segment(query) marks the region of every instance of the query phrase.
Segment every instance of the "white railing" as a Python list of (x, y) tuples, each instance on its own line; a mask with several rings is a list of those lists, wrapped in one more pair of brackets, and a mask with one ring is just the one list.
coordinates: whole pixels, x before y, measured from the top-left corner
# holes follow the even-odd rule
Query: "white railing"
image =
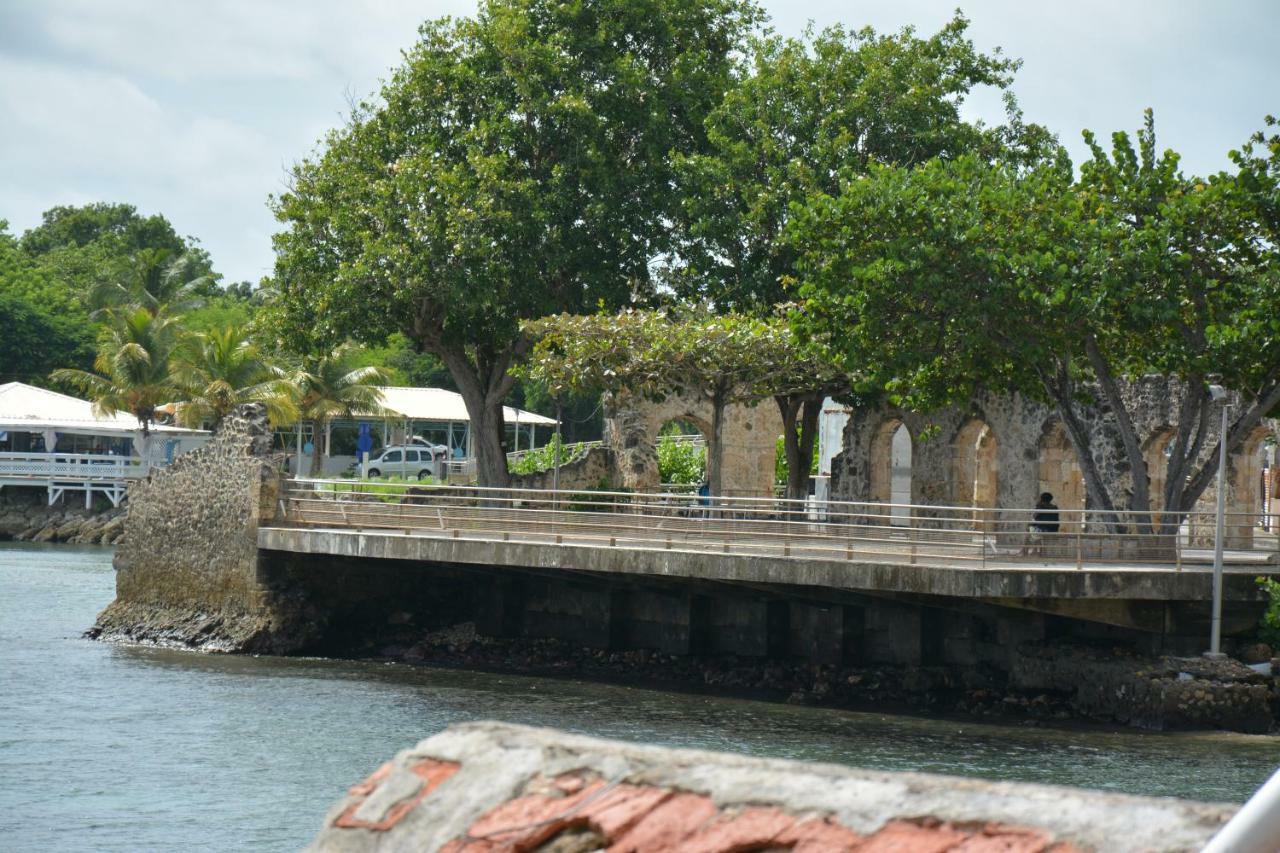
[[(395, 530), (406, 534), (552, 542), (566, 544), (692, 550), (749, 555), (933, 565), (975, 568), (1026, 563), (1082, 568), (1086, 565), (1159, 566), (1180, 570), (1187, 564), (1207, 565), (1212, 547), (1213, 519), (1201, 513), (1137, 513), (1060, 509), (1056, 521), (1036, 517), (1036, 510), (888, 504), (884, 503), (791, 501), (776, 498), (716, 497), (669, 493), (647, 494), (590, 490), (558, 492), (464, 486), (414, 486), (341, 481), (291, 480), (283, 494), (285, 523), (305, 526)], [(1280, 564), (1280, 540), (1256, 528), (1256, 516), (1227, 514), (1227, 562), (1260, 566)]]
[(77, 480), (116, 480), (137, 478), (145, 475), (150, 468), (163, 463), (163, 456), (158, 460), (147, 460), (131, 457), (101, 454), (47, 453), (28, 453), (0, 452), (0, 478), (42, 480), (56, 479)]

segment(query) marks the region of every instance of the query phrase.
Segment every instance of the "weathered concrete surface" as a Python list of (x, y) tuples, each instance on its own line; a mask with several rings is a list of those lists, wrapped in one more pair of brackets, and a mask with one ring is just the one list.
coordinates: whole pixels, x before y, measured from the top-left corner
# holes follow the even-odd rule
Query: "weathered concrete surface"
[(259, 523), (273, 519), (279, 491), (278, 471), (271, 457), (271, 433), (263, 406), (252, 403), (226, 417), (209, 443), (130, 485), (123, 541), (115, 553), (116, 599), (100, 615), (90, 635), (110, 639), (190, 645), (225, 651), (279, 651), (291, 649), (308, 629), (259, 579), (257, 536)]
[(917, 851), (1198, 851), (1235, 811), (1233, 806), (1126, 796), (1051, 786), (990, 782), (922, 774), (875, 772), (843, 767), (627, 744), (491, 722), (458, 725), (401, 752), (332, 808), (309, 850), (336, 853), (411, 851), (666, 851), (792, 850), (797, 851)]
[[(396, 532), (261, 527), (257, 535), (259, 548), (294, 553), (509, 567), (558, 569), (622, 575), (644, 575), (742, 583), (811, 586), (825, 589), (905, 593), (974, 599), (1076, 599), (1168, 601), (1205, 601), (1211, 599), (1211, 575), (1207, 571), (1123, 569), (946, 568), (836, 560), (682, 551), (677, 543), (672, 549), (613, 547), (454, 537), (445, 532), (408, 535)], [(1258, 602), (1262, 600), (1254, 579), (1260, 568), (1226, 574), (1223, 595), (1227, 601)]]

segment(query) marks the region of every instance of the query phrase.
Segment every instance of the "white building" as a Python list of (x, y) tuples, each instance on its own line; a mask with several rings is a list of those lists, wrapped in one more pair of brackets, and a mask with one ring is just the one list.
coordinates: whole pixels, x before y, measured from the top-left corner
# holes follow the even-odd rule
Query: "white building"
[(92, 403), (71, 396), (17, 382), (0, 384), (0, 487), (45, 487), (50, 505), (66, 495), (82, 493), (87, 508), (96, 492), (117, 506), (124, 497), (128, 481), (145, 475), (154, 467), (167, 466), (175, 457), (206, 442), (208, 432), (153, 424), (146, 438), (135, 417), (124, 413), (104, 417), (94, 413)]
[[(360, 423), (368, 423), (375, 441), (374, 452), (383, 447), (405, 444), (415, 435), (431, 443), (448, 447), (454, 464), (465, 469), (474, 462), (469, 416), (460, 393), (443, 389), (389, 386), (380, 388), (385, 415), (332, 420), (327, 424), (321, 447), (330, 450), (322, 462), (324, 475), (340, 474), (355, 462), (355, 442)], [(503, 407), (509, 448), (513, 453), (532, 448), (544, 442), (557, 422), (552, 418), (512, 407)], [(309, 471), (312, 438), (307, 424), (300, 424), (290, 430), (281, 430), (278, 445), (293, 451), (296, 471)], [(544, 428), (543, 441), (538, 442), (538, 427)]]

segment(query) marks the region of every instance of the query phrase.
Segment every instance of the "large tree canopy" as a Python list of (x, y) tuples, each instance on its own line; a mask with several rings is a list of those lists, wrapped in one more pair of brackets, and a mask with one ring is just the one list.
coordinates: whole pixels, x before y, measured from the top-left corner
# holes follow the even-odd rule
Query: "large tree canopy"
[[(848, 364), (864, 370), (867, 391), (886, 393), (897, 402), (924, 410), (967, 399), (979, 385), (1020, 390), (1054, 404), (1076, 449), (1092, 506), (1102, 509), (1151, 509), (1146, 463), (1119, 380), (1157, 372), (1182, 380), (1186, 389), (1174, 424), (1163, 507), (1189, 510), (1216, 474), (1217, 454), (1204, 452), (1213, 435), (1209, 382), (1221, 382), (1241, 395), (1227, 442), (1236, 448), (1280, 399), (1280, 263), (1274, 214), (1280, 149), (1272, 140), (1265, 155), (1251, 147), (1239, 155), (1240, 172), (1201, 179), (1181, 174), (1174, 152), (1158, 153), (1150, 114), (1135, 146), (1127, 134), (1116, 133), (1109, 154), (1087, 133), (1093, 154), (1076, 179), (1064, 156), (1028, 169), (969, 156), (912, 169), (885, 167), (846, 184), (838, 195), (818, 197), (792, 223), (792, 237), (804, 247), (798, 328), (828, 336)], [(1128, 496), (1110, 493), (1095, 467), (1080, 406), (1089, 396), (1112, 412), (1134, 480)]]
[(297, 165), (291, 190), (275, 201), (276, 215), (288, 228), (276, 237), (279, 329), (297, 345), (328, 345), (347, 336), (370, 341), (400, 330), (446, 363), (470, 414), (482, 483), (507, 483), (501, 406), (514, 381), (508, 369), (529, 346), (518, 325), (521, 319), (619, 306), (651, 290), (650, 263), (669, 248), (669, 222), (676, 203), (671, 156), (703, 150), (705, 116), (718, 103), (730, 77), (731, 54), (757, 15), (746, 0), (608, 0), (584, 5), (540, 0), (487, 0), (473, 19), (429, 21), (376, 102), (358, 105), (346, 127), (329, 135), (320, 154)]
[[(683, 192), (679, 223), (680, 242), (673, 279), (681, 293), (712, 299), (719, 309), (767, 314), (790, 297), (783, 284), (794, 275), (795, 251), (784, 238), (791, 207), (818, 193), (836, 194), (842, 181), (880, 164), (911, 165), (933, 158), (951, 158), (973, 150), (1020, 152), (1039, 149), (1050, 137), (1042, 128), (1023, 125), (1008, 87), (1020, 63), (1003, 55), (981, 53), (966, 36), (968, 21), (959, 14), (935, 34), (921, 38), (911, 27), (887, 36), (867, 28), (853, 33), (837, 26), (797, 39), (768, 35), (753, 39), (734, 85), (707, 118), (708, 149), (676, 159)], [(1007, 126), (989, 129), (961, 118), (961, 105), (973, 91), (984, 86), (1005, 91), (1010, 121)]]

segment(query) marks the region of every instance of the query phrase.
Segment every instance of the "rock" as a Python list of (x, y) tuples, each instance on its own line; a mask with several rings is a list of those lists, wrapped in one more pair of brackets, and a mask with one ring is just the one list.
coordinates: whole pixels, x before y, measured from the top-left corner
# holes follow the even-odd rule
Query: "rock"
[(1200, 849), (1236, 810), (1235, 806), (1130, 796), (1043, 785), (983, 781), (916, 773), (875, 772), (841, 766), (629, 744), (498, 723), (469, 723), (453, 727), (397, 754), (332, 808), (308, 850), (350, 853), (438, 850), (454, 853), (488, 850), (709, 850), (1000, 850), (1148, 850), (1157, 853)]
[(1244, 647), (1238, 654), (1238, 658), (1246, 664), (1258, 664), (1270, 662), (1275, 653), (1271, 646), (1265, 643), (1256, 643)]

